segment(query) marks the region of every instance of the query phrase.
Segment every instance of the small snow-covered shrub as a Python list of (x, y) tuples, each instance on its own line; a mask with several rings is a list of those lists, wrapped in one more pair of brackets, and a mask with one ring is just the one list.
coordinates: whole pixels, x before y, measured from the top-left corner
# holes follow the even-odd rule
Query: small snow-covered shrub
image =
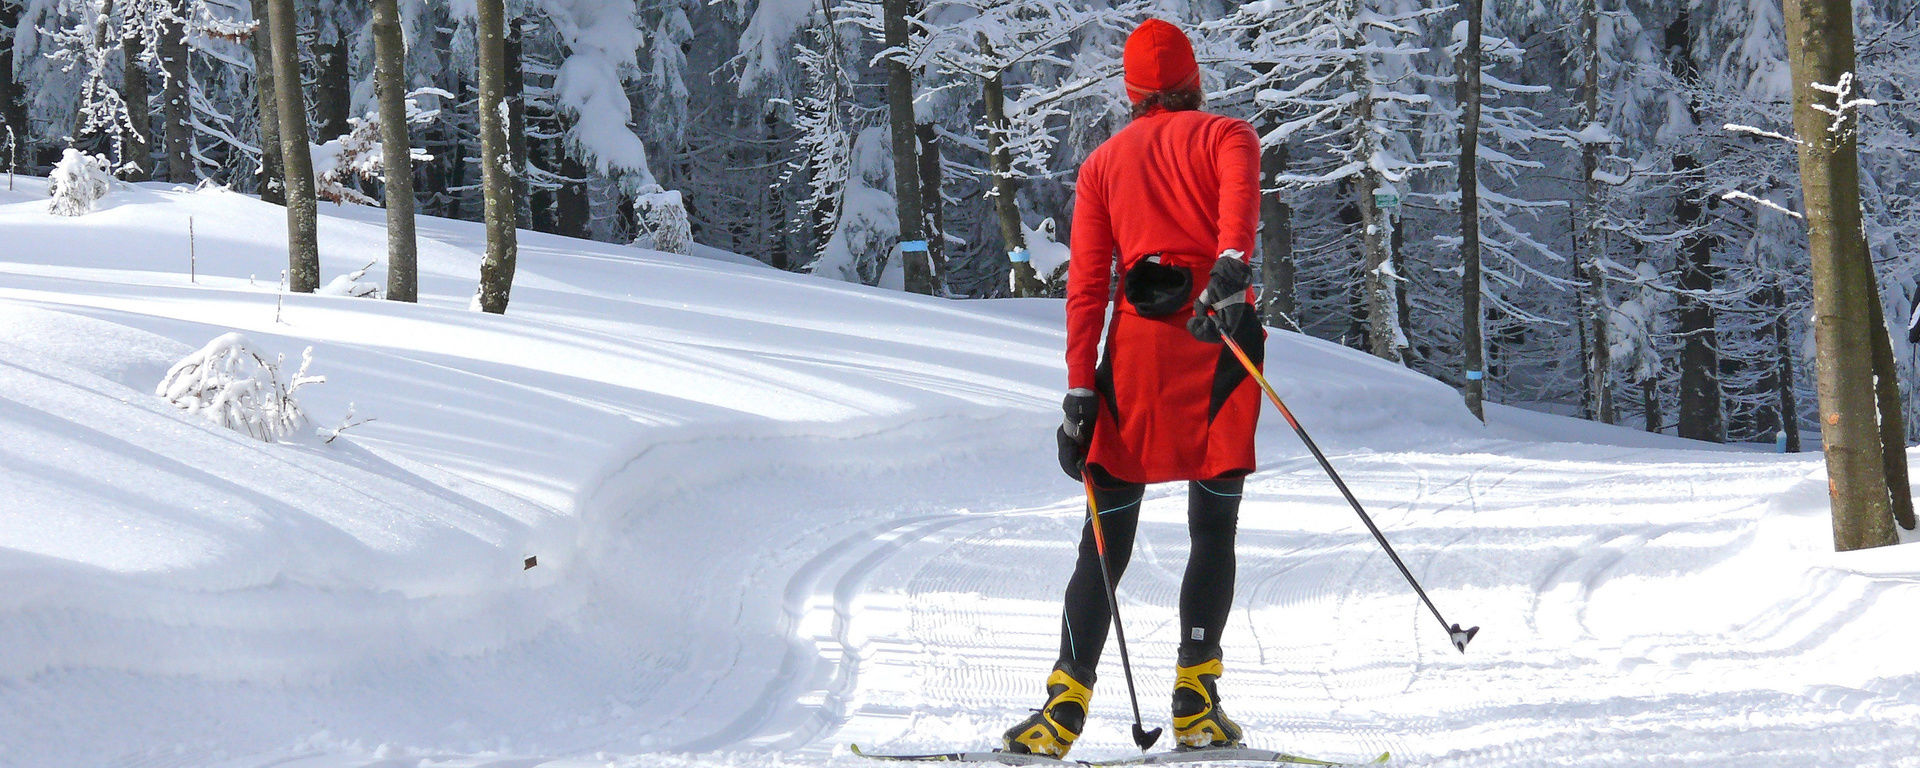
[(656, 190), (638, 195), (634, 203), (636, 237), (632, 244), (637, 247), (646, 248), (690, 256), (692, 241), (690, 224), (680, 192)]
[(155, 393), (187, 412), (200, 415), (213, 422), (267, 442), (278, 441), (309, 423), (295, 396), (298, 390), (306, 385), (325, 382), (325, 377), (308, 375), (312, 348), (304, 350), (300, 367), (287, 381), (281, 378), (282, 357), (269, 360), (254, 350), (242, 334), (226, 333), (172, 366)]
[(372, 267), (372, 263), (353, 272), (336, 276), (325, 285), (316, 290), (316, 294), (323, 295), (376, 298), (380, 298), (380, 286), (374, 283), (361, 281)]
[[(380, 121), (377, 113), (371, 113), (362, 118), (348, 118), (349, 132), (322, 144), (310, 145), (317, 197), (336, 203), (376, 206), (380, 203), (362, 192), (355, 186), (360, 182), (384, 183), (386, 171)], [(421, 125), (433, 120), (439, 111), (422, 111), (413, 97), (423, 92), (452, 97), (434, 88), (408, 94), (406, 103), (409, 125)], [(416, 162), (433, 160), (433, 156), (416, 147), (410, 147), (410, 158)]]
[(96, 202), (107, 194), (111, 186), (112, 178), (108, 170), (109, 162), (104, 156), (86, 154), (72, 148), (67, 148), (49, 176), (50, 205), (48, 210), (55, 215), (80, 216), (93, 210)]

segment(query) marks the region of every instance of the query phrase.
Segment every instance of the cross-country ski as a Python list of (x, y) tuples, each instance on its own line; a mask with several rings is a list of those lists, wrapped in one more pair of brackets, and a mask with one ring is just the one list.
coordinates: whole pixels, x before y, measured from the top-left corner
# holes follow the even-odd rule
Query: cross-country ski
[(1154, 752), (1129, 757), (1110, 759), (1072, 760), (1002, 751), (907, 754), (868, 753), (855, 744), (849, 747), (853, 754), (869, 759), (888, 762), (954, 762), (991, 763), (1005, 765), (1126, 766), (1191, 764), (1281, 764), (1343, 768), (1354, 766), (1382, 765), (1388, 762), (1390, 756), (1384, 753), (1370, 761), (1349, 763), (1325, 760), (1269, 750), (1229, 747)]
[(880, 768), (925, 763), (1083, 768), (1675, 766), (1733, 768), (1920, 765), (1920, 558), (1910, 463), (1920, 424), (1920, 0), (460, 0), (0, 0), (0, 768)]

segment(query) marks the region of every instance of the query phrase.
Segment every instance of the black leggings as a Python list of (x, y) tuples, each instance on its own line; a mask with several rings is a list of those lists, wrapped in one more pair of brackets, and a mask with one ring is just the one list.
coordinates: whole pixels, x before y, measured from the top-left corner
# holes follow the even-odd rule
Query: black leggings
[[(1236, 569), (1234, 543), (1244, 479), (1235, 478), (1188, 483), (1188, 518), (1191, 552), (1182, 584), (1179, 609), (1181, 624), (1181, 657), (1202, 658), (1216, 652), (1232, 601)], [(1084, 522), (1077, 564), (1066, 591), (1060, 657), (1090, 671), (1096, 667), (1112, 623), (1091, 524)], [(1145, 487), (1137, 484), (1124, 484), (1111, 488), (1095, 488), (1095, 499), (1106, 541), (1112, 577), (1117, 584), (1131, 557)]]

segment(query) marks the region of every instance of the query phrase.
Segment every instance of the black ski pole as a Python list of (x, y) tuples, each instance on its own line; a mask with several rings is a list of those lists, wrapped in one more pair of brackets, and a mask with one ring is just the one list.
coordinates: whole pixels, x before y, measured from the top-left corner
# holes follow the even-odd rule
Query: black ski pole
[(1108, 556), (1091, 476), (1090, 469), (1083, 467), (1082, 472), (1087, 495), (1089, 517), (1099, 559), (1106, 597), (1112, 618), (1134, 715), (1133, 734), (1136, 743), (1143, 752), (1148, 751), (1161, 735), (1163, 729), (1157, 728), (1149, 731), (1144, 728), (1141, 716), (1121, 619), (1118, 608), (1114, 582), (1107, 563)]
[[(1298, 422), (1274, 389), (1234, 339), (1221, 327), (1221, 338), (1258, 384), (1298, 435), (1424, 603), (1449, 634), (1451, 641), (1460, 652), (1464, 653), (1467, 645), (1479, 631), (1479, 626), (1464, 629), (1458, 624), (1449, 624), (1393, 549), (1320, 449)], [(1219, 327), (1218, 315), (1209, 309), (1209, 315)]]

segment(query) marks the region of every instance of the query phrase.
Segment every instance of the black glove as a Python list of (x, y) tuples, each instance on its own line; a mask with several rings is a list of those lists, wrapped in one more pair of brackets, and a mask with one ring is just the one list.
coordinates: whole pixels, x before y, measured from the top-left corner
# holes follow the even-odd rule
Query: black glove
[(1226, 331), (1230, 334), (1251, 317), (1251, 308), (1244, 298), (1251, 281), (1251, 269), (1238, 252), (1230, 250), (1221, 254), (1211, 270), (1207, 286), (1195, 301), (1193, 318), (1189, 320), (1188, 330), (1197, 340), (1207, 343), (1221, 343), (1222, 321), (1227, 321)]
[(1064, 420), (1057, 432), (1061, 469), (1070, 477), (1077, 481), (1081, 479), (1098, 412), (1098, 396), (1090, 389), (1074, 389), (1069, 391), (1063, 402)]

